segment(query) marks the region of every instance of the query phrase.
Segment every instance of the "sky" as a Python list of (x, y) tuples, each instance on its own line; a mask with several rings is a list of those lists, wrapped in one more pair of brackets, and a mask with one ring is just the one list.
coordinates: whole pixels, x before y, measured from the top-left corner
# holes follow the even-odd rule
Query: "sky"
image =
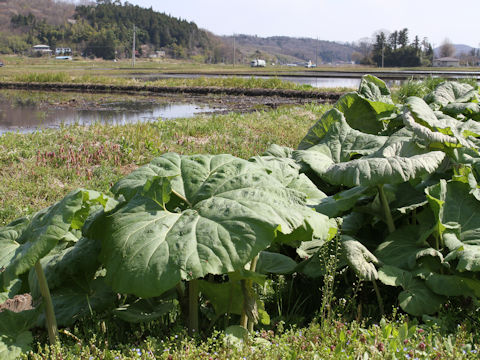
[(376, 31), (383, 30), (393, 31), (408, 28), (411, 41), (417, 34), (422, 40), (425, 36), (437, 48), (447, 37), (452, 43), (469, 45), (476, 48), (480, 47), (480, 0), (294, 0), (243, 0), (239, 1), (219, 0), (127, 0), (132, 4), (153, 9), (181, 19), (195, 22), (199, 27), (210, 31), (217, 35), (247, 34), (264, 37), (277, 36), (306, 37), (332, 41), (349, 42), (372, 36)]

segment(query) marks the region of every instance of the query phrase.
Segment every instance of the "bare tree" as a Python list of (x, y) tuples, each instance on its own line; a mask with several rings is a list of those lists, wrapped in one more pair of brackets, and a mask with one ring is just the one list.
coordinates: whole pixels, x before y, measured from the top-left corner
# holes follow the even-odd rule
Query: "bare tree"
[(439, 49), (439, 53), (440, 57), (452, 57), (454, 56), (456, 51), (454, 46), (451, 41), (447, 38), (446, 38), (441, 45)]

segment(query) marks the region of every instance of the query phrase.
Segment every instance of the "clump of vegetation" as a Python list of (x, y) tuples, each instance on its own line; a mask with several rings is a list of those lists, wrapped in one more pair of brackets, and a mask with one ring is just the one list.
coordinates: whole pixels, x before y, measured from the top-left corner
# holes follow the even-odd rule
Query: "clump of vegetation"
[[(41, 307), (17, 313), (2, 311), (1, 341), (11, 357), (29, 349), (32, 338), (29, 329), (37, 323), (46, 324), (51, 347), (38, 350), (44, 356), (59, 351), (57, 326), (73, 327), (77, 320), (90, 321), (94, 313), (103, 314), (102, 333), (108, 334), (107, 324), (141, 323), (153, 326), (187, 325), (189, 336), (207, 337), (213, 328), (224, 329), (224, 336), (199, 344), (181, 334), (169, 341), (146, 339), (141, 333), (136, 348), (110, 351), (107, 345), (76, 348), (77, 354), (174, 358), (184, 355), (205, 358), (289, 356), (296, 358), (310, 355), (322, 358), (445, 357), (476, 357), (479, 335), (473, 323), (458, 327), (456, 323), (479, 310), (478, 222), (473, 215), (480, 211), (478, 199), (480, 116), (478, 89), (466, 83), (442, 82), (423, 98), (413, 96), (396, 105), (382, 80), (369, 75), (363, 77), (358, 91), (347, 93), (310, 128), (296, 149), (272, 144), (263, 154), (244, 159), (229, 155), (201, 155), (163, 154), (118, 180), (107, 193), (82, 189), (73, 190), (56, 203), (28, 217), (17, 219), (0, 229), (2, 296), (7, 299), (28, 290), (34, 299), (43, 299), (45, 316)], [(299, 331), (285, 328), (284, 319), (309, 326)], [(397, 323), (397, 307), (407, 314)], [(77, 342), (78, 335), (62, 332)], [(451, 331), (456, 336), (441, 338)]]

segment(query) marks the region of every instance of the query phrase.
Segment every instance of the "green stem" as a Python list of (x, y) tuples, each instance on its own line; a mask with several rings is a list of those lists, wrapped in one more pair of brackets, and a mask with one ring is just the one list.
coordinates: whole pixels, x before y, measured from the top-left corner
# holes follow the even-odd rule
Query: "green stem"
[(372, 282), (376, 295), (379, 306), (379, 310), (380, 310), (382, 316), (384, 313), (384, 307), (382, 298), (377, 284), (375, 279), (373, 279)]
[[(242, 280), (241, 283), (242, 288), (242, 292), (244, 296), (244, 308), (242, 309), (242, 313), (240, 322), (240, 326), (241, 326), (250, 331), (252, 331), (255, 323), (252, 319), (248, 319), (247, 311), (245, 309), (250, 299), (249, 298), (253, 292), (253, 284), (252, 280)], [(258, 253), (252, 260), (250, 264), (250, 271), (255, 272), (259, 257)]]
[(384, 191), (383, 186), (381, 183), (379, 186), (378, 184), (378, 191), (380, 199), (384, 213), (388, 229), (390, 233), (394, 232), (395, 231), (395, 227), (393, 219), (391, 213), (387, 198)]
[(37, 261), (35, 265), (35, 270), (37, 277), (41, 294), (42, 296), (45, 307), (46, 325), (48, 333), (50, 344), (53, 345), (57, 342), (58, 338), (58, 333), (57, 324), (54, 311), (53, 304), (47, 281), (42, 267), (40, 261)]
[(183, 196), (174, 190), (172, 188), (172, 193), (182, 200), (190, 207), (192, 207), (192, 204), (186, 199), (187, 198)]
[(247, 313), (245, 309), (245, 305), (247, 301), (246, 296), (248, 296), (248, 292), (247, 287), (246, 280), (241, 280), (241, 285), (242, 293), (244, 297), (244, 307), (243, 305), (240, 321), (240, 326), (241, 326), (246, 329), (247, 329), (248, 321)]
[(197, 279), (189, 281), (188, 293), (189, 301), (189, 310), (188, 329), (189, 335), (192, 336), (196, 333), (198, 333), (198, 323), (199, 325), (198, 316), (198, 298), (199, 290), (198, 281)]

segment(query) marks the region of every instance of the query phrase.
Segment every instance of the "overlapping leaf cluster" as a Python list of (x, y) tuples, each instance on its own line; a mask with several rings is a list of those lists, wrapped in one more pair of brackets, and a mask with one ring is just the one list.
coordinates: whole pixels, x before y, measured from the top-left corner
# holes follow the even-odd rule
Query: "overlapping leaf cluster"
[[(479, 91), (470, 85), (454, 82), (443, 83), (424, 98), (409, 97), (403, 105), (393, 105), (388, 89), (383, 82), (371, 76), (364, 76), (358, 92), (347, 94), (311, 128), (296, 150), (284, 149), (282, 156), (293, 161), (328, 195), (315, 205), (316, 210), (331, 217), (342, 217), (341, 253), (344, 261), (338, 266), (349, 265), (361, 278), (403, 288), (398, 297), (399, 304), (407, 313), (418, 316), (435, 313), (449, 296), (480, 296), (480, 272), (480, 201), (478, 182), (480, 166), (479, 146), (480, 126)], [(309, 253), (311, 265), (304, 267), (308, 275), (322, 274), (321, 260), (315, 260), (321, 253)]]
[[(199, 287), (203, 294), (210, 298), (217, 314), (239, 314), (247, 308), (245, 302), (250, 301), (249, 317), (254, 321), (268, 322), (268, 315), (262, 309), (262, 304), (251, 292), (241, 281), (265, 282), (264, 276), (244, 269), (246, 265), (275, 242), (294, 243), (304, 240), (328, 240), (336, 233), (336, 223), (310, 207), (308, 200), (319, 196), (316, 186), (293, 165), (280, 163), (266, 157), (248, 161), (228, 155), (207, 155), (183, 156), (169, 152), (120, 180), (112, 189), (115, 199), (93, 191), (79, 190), (72, 192), (59, 202), (27, 219), (20, 219), (0, 229), (2, 300), (27, 290), (36, 299), (40, 299), (39, 282), (36, 264), (40, 262), (50, 289), (53, 306), (58, 324), (64, 326), (93, 311), (112, 310), (121, 319), (134, 322), (156, 319), (172, 309), (174, 297), (181, 301), (185, 283), (211, 275), (225, 276), (222, 282), (202, 281)], [(25, 347), (24, 323), (21, 328), (2, 333), (2, 343), (10, 347), (12, 357)], [(128, 303), (116, 304), (116, 293), (131, 295)], [(263, 254), (261, 264), (265, 268), (275, 255)], [(29, 316), (30, 326), (42, 321), (42, 316)], [(5, 311), (0, 316), (24, 316)], [(223, 292), (229, 296), (221, 298)]]

